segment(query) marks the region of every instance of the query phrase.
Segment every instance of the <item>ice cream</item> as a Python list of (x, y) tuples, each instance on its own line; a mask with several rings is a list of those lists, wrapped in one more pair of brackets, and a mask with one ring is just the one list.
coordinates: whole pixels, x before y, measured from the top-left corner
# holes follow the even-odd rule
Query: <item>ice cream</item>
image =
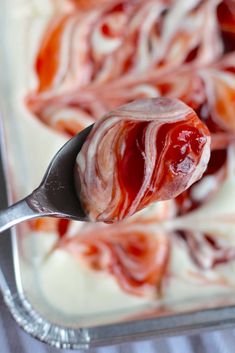
[[(131, 217), (120, 226), (67, 223), (41, 221), (31, 225), (30, 235), (25, 240), (24, 286), (30, 288), (26, 269), (34, 263), (31, 254), (31, 241), (36, 244), (36, 265), (41, 296), (56, 309), (68, 313), (86, 313), (85, 306), (97, 311), (101, 311), (159, 301), (166, 301), (171, 309), (175, 299), (189, 300), (194, 297), (234, 291), (235, 228), (234, 224), (234, 199), (233, 194), (235, 178), (233, 138), (234, 134), (235, 50), (234, 32), (235, 20), (233, 1), (190, 1), (185, 0), (165, 1), (134, 1), (102, 1), (94, 7), (79, 1), (65, 1), (60, 9), (51, 7), (47, 18), (37, 10), (27, 23), (34, 24), (36, 36), (20, 36), (25, 45), (21, 51), (22, 63), (15, 54), (18, 69), (15, 107), (23, 106), (26, 95), (26, 106), (17, 117), (20, 134), (25, 151), (30, 150), (26, 162), (30, 183), (36, 186), (49, 160), (58, 147), (69, 137), (119, 105), (124, 104), (136, 99), (163, 96), (179, 98), (193, 108), (209, 129), (216, 144), (203, 178), (173, 200), (155, 204)], [(152, 248), (157, 250), (153, 268), (143, 260)], [(161, 246), (145, 247), (145, 235), (149, 235), (154, 244), (163, 239)], [(19, 179), (14, 182), (20, 191), (24, 181)], [(26, 24), (19, 33), (28, 33)], [(35, 167), (35, 152), (40, 157)], [(120, 238), (120, 232), (125, 230), (126, 237)], [(136, 273), (144, 274), (141, 279), (136, 278)], [(26, 23), (22, 14), (20, 23)], [(37, 148), (30, 151), (32, 144)], [(38, 20), (42, 25), (36, 27)], [(138, 251), (144, 256), (137, 256)], [(142, 231), (144, 236), (138, 236)]]
[(75, 171), (75, 181), (78, 196), (86, 213), (91, 221), (115, 222), (130, 216), (154, 202), (173, 199), (191, 186), (195, 182), (200, 179), (206, 168), (210, 157), (210, 134), (207, 128), (199, 119), (194, 111), (179, 100), (165, 97), (152, 99), (138, 100), (117, 108), (103, 117), (95, 124), (77, 156)]

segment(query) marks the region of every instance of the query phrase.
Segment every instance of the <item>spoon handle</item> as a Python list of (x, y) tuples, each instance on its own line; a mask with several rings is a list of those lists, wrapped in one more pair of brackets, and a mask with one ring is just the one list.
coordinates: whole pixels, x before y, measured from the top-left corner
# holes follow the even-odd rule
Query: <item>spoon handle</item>
[(0, 233), (10, 228), (15, 225), (24, 221), (42, 216), (42, 214), (31, 208), (27, 202), (27, 198), (24, 199), (10, 206), (6, 209), (0, 211)]

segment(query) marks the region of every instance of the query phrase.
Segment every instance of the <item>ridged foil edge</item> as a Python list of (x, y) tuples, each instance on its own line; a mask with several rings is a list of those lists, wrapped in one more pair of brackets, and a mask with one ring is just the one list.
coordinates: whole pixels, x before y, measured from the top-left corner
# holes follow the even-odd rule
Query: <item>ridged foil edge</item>
[(38, 314), (32, 307), (23, 294), (17, 293), (12, 294), (9, 290), (4, 296), (4, 300), (12, 315), (21, 328), (23, 328), (26, 332), (30, 334), (35, 338), (59, 349), (88, 349), (89, 347), (90, 337), (87, 329), (82, 329), (64, 328), (51, 323), (47, 321)]

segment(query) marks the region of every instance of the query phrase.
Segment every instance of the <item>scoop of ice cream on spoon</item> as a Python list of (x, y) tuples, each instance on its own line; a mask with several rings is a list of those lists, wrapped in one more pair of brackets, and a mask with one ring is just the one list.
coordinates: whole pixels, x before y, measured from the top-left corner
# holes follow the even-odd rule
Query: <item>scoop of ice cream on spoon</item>
[(0, 232), (16, 224), (29, 219), (48, 216), (71, 219), (82, 221), (94, 221), (115, 222), (131, 215), (154, 202), (173, 198), (182, 192), (201, 177), (206, 168), (210, 155), (210, 135), (206, 126), (202, 123), (193, 110), (179, 100), (166, 98), (156, 98), (136, 101), (118, 108), (108, 114), (93, 125), (85, 129), (66, 143), (53, 158), (39, 187), (24, 199), (0, 212)]
[(205, 170), (210, 156), (210, 135), (208, 129), (200, 120), (194, 111), (185, 104), (177, 99), (163, 98), (155, 98), (153, 99), (139, 100), (116, 109), (105, 116), (95, 124), (77, 156), (75, 173), (77, 193), (89, 220), (94, 221), (115, 222), (130, 216), (153, 202), (171, 199), (177, 196), (199, 179)]

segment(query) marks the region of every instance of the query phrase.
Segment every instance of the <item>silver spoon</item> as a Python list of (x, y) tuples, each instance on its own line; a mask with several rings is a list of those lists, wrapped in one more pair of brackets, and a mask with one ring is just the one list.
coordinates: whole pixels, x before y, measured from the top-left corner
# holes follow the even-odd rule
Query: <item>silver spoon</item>
[(74, 186), (74, 169), (76, 157), (93, 126), (92, 124), (71, 139), (59, 150), (50, 163), (41, 183), (30, 195), (4, 210), (0, 211), (0, 232), (1, 232), (19, 223), (30, 219), (48, 216), (71, 219), (82, 221), (87, 221), (86, 216), (82, 208)]

